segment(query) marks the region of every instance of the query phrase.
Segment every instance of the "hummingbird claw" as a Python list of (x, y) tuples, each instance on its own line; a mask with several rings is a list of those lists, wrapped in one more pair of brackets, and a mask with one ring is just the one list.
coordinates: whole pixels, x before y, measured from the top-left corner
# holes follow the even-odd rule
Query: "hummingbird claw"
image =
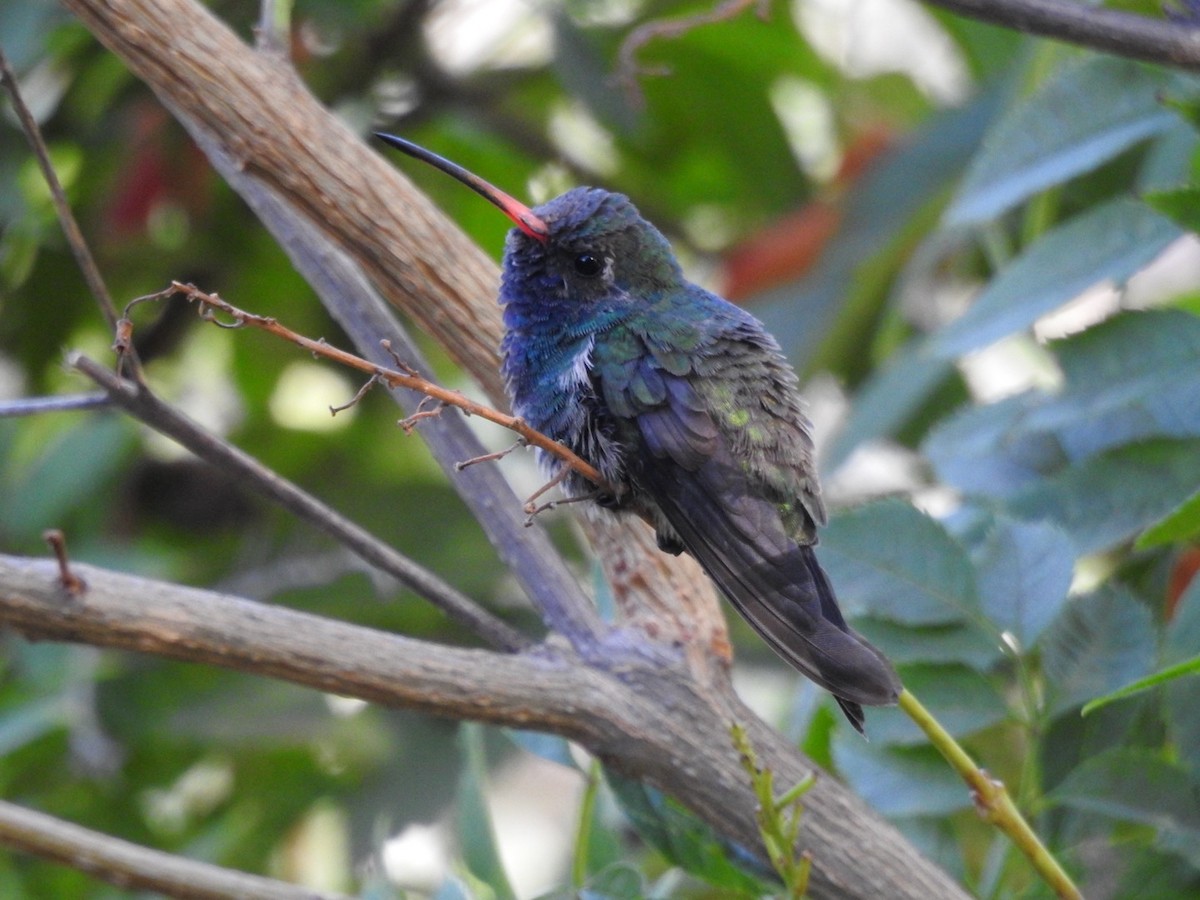
[(527, 498), (524, 509), (531, 517), (542, 510), (535, 508), (534, 501), (552, 488), (562, 483), (565, 479), (571, 470), (564, 465), (552, 479), (543, 485)]

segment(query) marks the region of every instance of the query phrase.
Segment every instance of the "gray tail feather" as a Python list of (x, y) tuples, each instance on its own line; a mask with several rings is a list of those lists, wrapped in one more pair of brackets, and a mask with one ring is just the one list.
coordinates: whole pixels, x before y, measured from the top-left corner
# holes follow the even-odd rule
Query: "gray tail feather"
[(774, 650), (799, 671), (834, 695), (850, 723), (862, 734), (864, 719), (862, 705), (894, 705), (902, 688), (896, 673), (883, 654), (846, 624), (830, 584), (812, 549), (784, 537), (778, 513), (769, 501), (744, 494), (731, 498), (705, 488), (704, 480), (670, 465), (650, 466), (655, 498), (683, 543), (747, 621)]

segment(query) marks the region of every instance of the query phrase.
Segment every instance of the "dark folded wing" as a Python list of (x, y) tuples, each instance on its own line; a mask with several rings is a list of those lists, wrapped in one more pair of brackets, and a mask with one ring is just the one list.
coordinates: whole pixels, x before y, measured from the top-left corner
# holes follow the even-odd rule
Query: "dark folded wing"
[(740, 310), (718, 306), (724, 321), (708, 320), (704, 334), (690, 333), (686, 353), (669, 351), (649, 337), (626, 330), (596, 341), (597, 388), (610, 412), (623, 424), (623, 466), (640, 493), (652, 498), (669, 528), (660, 527), (660, 543), (671, 547), (677, 537), (755, 630), (790, 664), (835, 695), (853, 725), (862, 730), (861, 704), (884, 705), (896, 702), (900, 684), (887, 659), (846, 625), (831, 587), (814, 554), (815, 528), (824, 522), (824, 510), (812, 466), (812, 447), (792, 374), (769, 335)]
[[(684, 544), (748, 622), (790, 664), (835, 695), (856, 724), (861, 724), (861, 710), (856, 714), (846, 706), (894, 704), (900, 689), (896, 674), (881, 654), (846, 625), (827, 579), (810, 546), (800, 545), (786, 535), (774, 504), (748, 491), (745, 478), (723, 445), (705, 463), (690, 471), (670, 457), (649, 453), (636, 464), (638, 482), (653, 497)], [(642, 424), (646, 431), (657, 432), (663, 417), (657, 416)], [(661, 440), (661, 432), (646, 444)]]

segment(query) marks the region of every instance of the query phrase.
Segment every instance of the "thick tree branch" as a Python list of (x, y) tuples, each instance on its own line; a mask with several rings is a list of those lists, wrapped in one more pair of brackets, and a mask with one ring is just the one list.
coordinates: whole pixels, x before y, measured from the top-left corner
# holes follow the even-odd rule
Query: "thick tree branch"
[(279, 678), (329, 692), (427, 712), (510, 725), (531, 724), (567, 729), (565, 710), (573, 704), (587, 703), (589, 669), (568, 665), (552, 653), (515, 655), (448, 647), (226, 595), (112, 572), (73, 561), (72, 570), (88, 585), (85, 591), (72, 595), (61, 586), (57, 566), (42, 561), (0, 556), (0, 621), (31, 639), (53, 639), (136, 651)]
[[(29, 637), (91, 643), (265, 675), (386, 705), (553, 732), (581, 743), (615, 769), (648, 782), (680, 798), (729, 839), (750, 849), (759, 846), (755, 799), (736, 749), (727, 738), (731, 722), (743, 723), (761, 761), (781, 784), (796, 784), (813, 771), (776, 733), (757, 720), (731, 693), (713, 694), (695, 683), (681, 667), (659, 660), (648, 666), (644, 646), (615, 634), (607, 645), (608, 668), (587, 665), (567, 646), (545, 646), (518, 655), (444, 647), (283, 608), (73, 564), (88, 589), (76, 596), (63, 590), (55, 563), (0, 555), (0, 623)], [(870, 815), (861, 801), (825, 777), (806, 794), (801, 844), (813, 853), (812, 896), (820, 898), (957, 898), (965, 895), (945, 875), (915, 854), (892, 827)]]
[(505, 396), (499, 373), (496, 338), (501, 333), (494, 264), (420, 192), (312, 98), (289, 65), (278, 57), (256, 53), (194, 0), (67, 0), (66, 5), (175, 111), (182, 111), (219, 140), (232, 162), (279, 193), (358, 260), (386, 297), (422, 324), (497, 401)]
[(316, 891), (151, 849), (119, 839), (4, 801), (0, 801), (0, 844), (79, 869), (120, 888), (158, 891), (171, 897), (192, 900), (231, 900), (235, 898), (253, 897), (257, 900), (348, 900), (345, 895)]
[(961, 15), (1035, 35), (1055, 39), (1120, 55), (1190, 70), (1200, 70), (1200, 28), (1178, 22), (1157, 19), (1071, 0), (924, 0), (930, 5), (940, 7)]
[(432, 603), (495, 648), (514, 651), (529, 645), (528, 639), (425, 568), (399, 553), (291, 482), (268, 469), (246, 453), (217, 437), (160, 399), (139, 383), (122, 379), (94, 361), (77, 353), (68, 356), (68, 364), (88, 377), (106, 391), (107, 399), (159, 433), (167, 435), (238, 483), (284, 507), (300, 519), (332, 537), (364, 561), (391, 576)]

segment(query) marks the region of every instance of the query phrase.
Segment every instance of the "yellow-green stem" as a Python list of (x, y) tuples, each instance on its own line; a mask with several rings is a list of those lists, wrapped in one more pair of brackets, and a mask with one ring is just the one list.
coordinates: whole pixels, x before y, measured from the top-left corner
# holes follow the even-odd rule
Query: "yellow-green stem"
[(600, 784), (601, 768), (598, 760), (593, 760), (589, 768), (580, 810), (571, 870), (571, 881), (574, 888), (578, 889), (583, 887), (588, 878), (588, 857), (595, 806)]
[(1059, 896), (1071, 900), (1081, 900), (1082, 896), (1070, 877), (1036, 835), (1012, 800), (1002, 782), (994, 779), (981, 769), (910, 691), (906, 689), (900, 693), (899, 706), (919, 727), (970, 787), (977, 808), (982, 816), (1005, 832), (1030, 861), (1038, 873)]

